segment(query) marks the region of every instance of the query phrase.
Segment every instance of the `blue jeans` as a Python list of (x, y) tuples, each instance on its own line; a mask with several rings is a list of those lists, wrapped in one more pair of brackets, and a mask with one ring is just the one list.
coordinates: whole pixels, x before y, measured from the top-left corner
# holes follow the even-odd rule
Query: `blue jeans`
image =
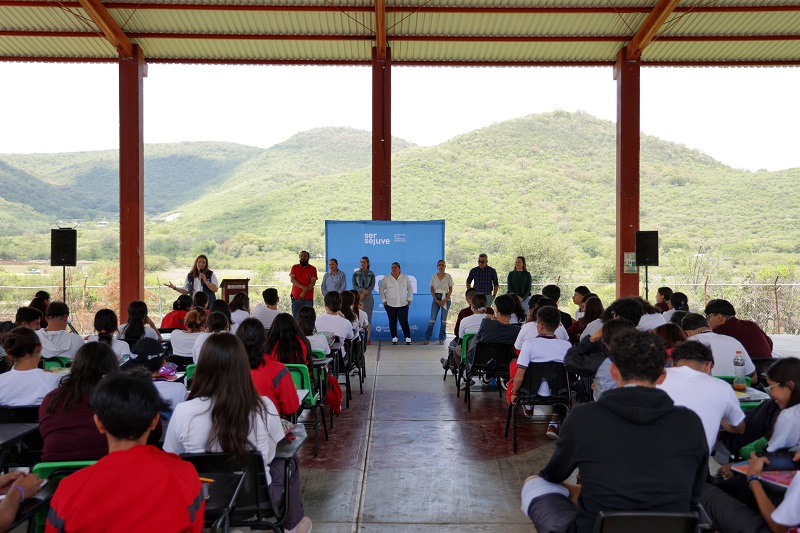
[(447, 318), (451, 301), (447, 301), (444, 306), (439, 306), (436, 302), (436, 300), (441, 300), (444, 295), (440, 293), (436, 293), (436, 298), (432, 300), (430, 320), (425, 335), (425, 340), (428, 341), (431, 339), (434, 326), (436, 321), (437, 315), (441, 309), (441, 315), (439, 331), (439, 340), (443, 341), (446, 337), (446, 326)]
[(295, 298), (292, 302), (292, 314), (295, 319), (297, 319), (298, 311), (299, 313), (300, 308), (305, 306), (309, 307), (313, 307), (313, 300), (307, 300)]

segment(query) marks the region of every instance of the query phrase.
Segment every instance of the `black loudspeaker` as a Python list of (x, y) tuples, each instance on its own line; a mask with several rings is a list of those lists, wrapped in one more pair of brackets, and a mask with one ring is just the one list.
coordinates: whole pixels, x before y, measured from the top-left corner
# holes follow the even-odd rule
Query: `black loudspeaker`
[(636, 262), (637, 266), (658, 266), (659, 262), (658, 255), (658, 231), (637, 231), (635, 234), (635, 240)]
[(77, 229), (51, 229), (51, 266), (76, 266), (77, 244)]

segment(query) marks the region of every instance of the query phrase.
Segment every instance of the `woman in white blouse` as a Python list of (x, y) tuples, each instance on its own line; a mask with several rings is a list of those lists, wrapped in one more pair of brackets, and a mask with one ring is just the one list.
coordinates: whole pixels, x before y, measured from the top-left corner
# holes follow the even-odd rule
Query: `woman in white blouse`
[(391, 264), (391, 273), (383, 278), (379, 287), (379, 294), (387, 314), (393, 346), (398, 343), (397, 332), (397, 321), (399, 320), (405, 339), (406, 345), (411, 345), (410, 328), (408, 322), (409, 307), (413, 298), (413, 286), (407, 275), (401, 273), (401, 266), (397, 261)]
[(446, 323), (451, 301), (451, 295), (454, 284), (451, 275), (445, 272), (446, 264), (444, 260), (439, 260), (437, 266), (438, 272), (432, 276), (430, 283), (430, 289), (433, 299), (431, 306), (431, 313), (430, 318), (425, 336), (424, 344), (429, 344), (433, 331), (437, 316), (440, 312), (439, 339), (439, 344), (443, 346), (446, 335)]

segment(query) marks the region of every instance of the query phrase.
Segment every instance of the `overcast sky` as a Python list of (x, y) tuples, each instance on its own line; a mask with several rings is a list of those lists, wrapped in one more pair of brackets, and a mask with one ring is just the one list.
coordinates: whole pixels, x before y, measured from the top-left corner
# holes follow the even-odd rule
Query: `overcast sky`
[[(267, 148), (303, 130), (321, 126), (347, 126), (371, 130), (371, 70), (367, 67), (303, 67), (150, 65), (145, 84), (145, 142), (228, 141)], [(797, 129), (800, 122), (800, 68), (673, 69), (642, 68), (642, 132), (700, 150), (736, 168), (776, 170), (800, 166)], [(434, 145), (465, 132), (507, 119), (554, 110), (583, 111), (614, 122), (616, 114), (616, 85), (610, 68), (429, 68), (395, 67), (392, 71), (392, 134), (418, 144)], [(118, 67), (111, 65), (0, 63), (0, 101), (5, 106), (0, 115), (0, 153), (58, 152), (118, 148)]]

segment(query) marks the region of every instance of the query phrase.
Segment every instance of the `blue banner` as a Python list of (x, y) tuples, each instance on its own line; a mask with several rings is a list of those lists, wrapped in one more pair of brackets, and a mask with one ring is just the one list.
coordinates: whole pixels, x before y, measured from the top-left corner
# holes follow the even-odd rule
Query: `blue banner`
[[(347, 287), (352, 289), (352, 274), (359, 269), (359, 261), (362, 256), (369, 256), (371, 269), (376, 275), (376, 285), (373, 295), (375, 302), (371, 324), (372, 329), (371, 338), (378, 340), (390, 340), (388, 318), (378, 293), (381, 279), (391, 273), (391, 263), (400, 262), (402, 272), (410, 278), (414, 291), (414, 295), (409, 312), (409, 324), (413, 341), (422, 340), (428, 325), (433, 298), (430, 292), (430, 279), (437, 271), (437, 262), (444, 257), (445, 221), (341, 221), (325, 220), (326, 242), (326, 262), (332, 258), (337, 259), (340, 269), (348, 275)], [(438, 316), (432, 339), (438, 339)], [(403, 336), (398, 323), (398, 337)]]

